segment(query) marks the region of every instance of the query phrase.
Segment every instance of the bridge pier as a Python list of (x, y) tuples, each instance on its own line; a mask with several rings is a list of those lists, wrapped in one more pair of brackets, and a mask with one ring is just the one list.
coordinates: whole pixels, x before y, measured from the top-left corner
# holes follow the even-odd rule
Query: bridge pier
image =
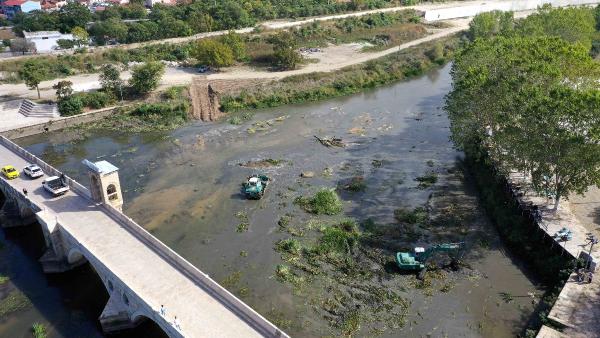
[(3, 228), (8, 228), (13, 227), (24, 226), (32, 224), (36, 222), (36, 217), (34, 213), (27, 203), (22, 202), (20, 199), (9, 195), (10, 196), (5, 196), (5, 200), (0, 211), (0, 221)]
[(105, 333), (112, 333), (133, 328), (136, 326), (131, 318), (127, 307), (117, 293), (112, 292), (110, 297), (102, 313), (99, 318), (100, 323), (102, 328)]
[(39, 260), (45, 273), (61, 273), (72, 269), (86, 263), (87, 261), (82, 255), (76, 256), (69, 256), (69, 246), (59, 230), (59, 225), (56, 216), (50, 215), (42, 211), (37, 213), (36, 217), (41, 227), (46, 243), (46, 251)]

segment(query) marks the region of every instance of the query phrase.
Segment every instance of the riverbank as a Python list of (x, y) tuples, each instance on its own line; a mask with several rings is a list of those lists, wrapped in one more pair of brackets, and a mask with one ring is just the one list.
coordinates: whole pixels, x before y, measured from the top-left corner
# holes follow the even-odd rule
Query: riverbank
[(441, 67), (451, 59), (453, 54), (459, 47), (461, 39), (461, 33), (452, 36), (422, 44), (367, 63), (344, 68), (334, 72), (324, 73), (314, 73), (287, 77), (277, 82), (271, 82), (240, 90), (236, 93), (229, 93), (221, 99), (222, 109), (226, 112), (232, 112), (250, 109), (256, 109), (321, 100), (336, 97), (350, 95), (365, 90), (388, 84), (397, 81), (409, 80), (435, 68)]
[(550, 235), (543, 231), (528, 209), (524, 208), (511, 191), (511, 183), (504, 177), (497, 173), (489, 163), (486, 156), (478, 156), (471, 153), (466, 158), (465, 163), (472, 178), (478, 187), (481, 203), (497, 228), (503, 240), (513, 253), (521, 258), (528, 265), (530, 270), (543, 282), (546, 290), (537, 306), (538, 317), (529, 322), (529, 327), (525, 333), (525, 337), (532, 337), (545, 325), (559, 331), (565, 328), (562, 324), (551, 319), (550, 312), (574, 270), (582, 264), (575, 259), (560, 244), (556, 245)]

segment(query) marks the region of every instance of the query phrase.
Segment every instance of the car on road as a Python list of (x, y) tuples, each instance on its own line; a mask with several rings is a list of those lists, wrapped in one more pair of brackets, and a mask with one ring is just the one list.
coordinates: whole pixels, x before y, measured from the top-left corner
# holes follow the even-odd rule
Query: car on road
[(18, 171), (11, 165), (7, 165), (3, 167), (2, 168), (0, 171), (1, 171), (3, 175), (4, 176), (8, 179), (14, 179), (19, 177), (20, 175)]
[(63, 179), (57, 176), (52, 176), (47, 178), (42, 182), (42, 184), (43, 188), (49, 192), (54, 196), (59, 196), (64, 194), (68, 192), (69, 191), (69, 187)]
[(38, 165), (32, 164), (28, 164), (23, 170), (24, 173), (31, 178), (37, 178), (43, 176), (44, 174), (40, 167)]

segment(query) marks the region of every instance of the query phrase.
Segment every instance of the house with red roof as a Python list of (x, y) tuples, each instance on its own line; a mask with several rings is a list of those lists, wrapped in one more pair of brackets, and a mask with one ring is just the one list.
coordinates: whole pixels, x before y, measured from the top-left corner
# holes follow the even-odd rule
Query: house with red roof
[(36, 10), (41, 10), (41, 5), (39, 1), (27, 0), (8, 0), (3, 2), (1, 6), (4, 13), (8, 19), (12, 19), (16, 14), (20, 12), (27, 13)]

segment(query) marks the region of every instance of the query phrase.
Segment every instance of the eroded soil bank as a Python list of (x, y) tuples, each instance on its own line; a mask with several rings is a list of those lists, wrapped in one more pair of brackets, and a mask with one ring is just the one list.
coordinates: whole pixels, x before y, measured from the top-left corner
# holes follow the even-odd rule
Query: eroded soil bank
[[(258, 112), (252, 119), (240, 125), (196, 123), (173, 131), (140, 134), (97, 130), (67, 131), (18, 140), (21, 145), (84, 182), (81, 159), (106, 159), (119, 167), (126, 202), (124, 211), (166, 243), (293, 336), (314, 337), (342, 335), (397, 337), (402, 336), (511, 337), (520, 333), (534, 313), (536, 295), (541, 293), (523, 267), (504, 250), (497, 233), (478, 206), (477, 198), (464, 177), (461, 165), (462, 154), (454, 150), (449, 140), (448, 119), (440, 108), (450, 85), (449, 66), (414, 80), (341, 99)], [(397, 250), (463, 240), (467, 247), (460, 269), (434, 269), (423, 282), (414, 275), (399, 273), (392, 260)], [(323, 187), (335, 188), (342, 199), (343, 213), (334, 216), (309, 214), (294, 201), (301, 196), (310, 196)], [(249, 201), (241, 194), (240, 185), (247, 176), (259, 171), (266, 173), (274, 180), (262, 201)], [(32, 320), (57, 322), (43, 313), (25, 317), (19, 312), (5, 316), (0, 332), (20, 333)], [(73, 308), (67, 302), (54, 306), (55, 317), (68, 317)], [(314, 138), (340, 138), (345, 146), (326, 147)], [(342, 229), (346, 233), (332, 242), (331, 228)], [(52, 330), (50, 337), (68, 337)], [(343, 225), (351, 218), (356, 227)]]

